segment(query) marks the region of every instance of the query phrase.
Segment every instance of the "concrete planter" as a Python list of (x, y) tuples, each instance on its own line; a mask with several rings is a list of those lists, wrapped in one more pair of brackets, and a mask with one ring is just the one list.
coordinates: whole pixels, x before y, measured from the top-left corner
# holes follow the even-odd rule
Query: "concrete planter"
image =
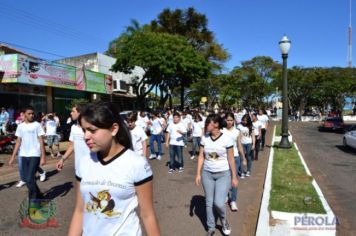
[[(315, 180), (311, 181), (321, 201), (326, 212), (326, 214), (318, 214), (305, 212), (301, 213), (293, 213), (273, 211), (271, 212), (268, 210), (272, 180), (272, 170), (274, 153), (274, 149), (271, 148), (265, 181), (264, 189), (260, 211), (256, 233), (256, 236), (312, 236), (321, 235), (332, 236), (336, 235), (336, 229), (337, 219), (327, 202)], [(311, 174), (296, 144), (294, 144), (298, 152), (298, 154), (307, 174), (311, 176)], [(273, 135), (272, 144), (279, 139)], [(291, 140), (292, 136), (290, 136)]]

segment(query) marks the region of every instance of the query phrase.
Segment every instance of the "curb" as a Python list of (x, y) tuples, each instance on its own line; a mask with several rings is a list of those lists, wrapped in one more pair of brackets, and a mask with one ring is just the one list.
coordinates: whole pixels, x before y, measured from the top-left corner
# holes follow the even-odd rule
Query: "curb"
[[(332, 236), (336, 235), (336, 226), (338, 222), (336, 217), (326, 200), (326, 199), (314, 178), (312, 184), (318, 195), (327, 214), (303, 213), (291, 213), (275, 211), (271, 211), (271, 215), (268, 209), (269, 205), (271, 186), (272, 176), (273, 156), (274, 152), (272, 147), (270, 154), (265, 182), (263, 195), (258, 222), (256, 233), (256, 236), (276, 236), (297, 235), (314, 236), (321, 235)], [(299, 157), (303, 165), (307, 175), (312, 176), (310, 171), (296, 143), (293, 143), (297, 151)], [(270, 226), (270, 217), (274, 218), (276, 222), (275, 226)], [(272, 143), (276, 142), (275, 131), (276, 127), (275, 125)], [(301, 226), (298, 226), (299, 222)]]

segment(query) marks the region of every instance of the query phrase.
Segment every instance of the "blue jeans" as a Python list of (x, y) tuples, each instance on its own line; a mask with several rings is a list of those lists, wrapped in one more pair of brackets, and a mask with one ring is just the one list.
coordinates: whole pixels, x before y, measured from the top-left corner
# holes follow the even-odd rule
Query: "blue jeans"
[(160, 134), (157, 135), (151, 134), (149, 143), (150, 147), (150, 150), (151, 154), (156, 155), (155, 149), (154, 146), (154, 141), (156, 141), (158, 150), (158, 155), (162, 155), (161, 141), (162, 135)]
[(226, 217), (226, 209), (225, 200), (231, 186), (231, 174), (230, 170), (219, 172), (214, 173), (203, 170), (202, 173), (202, 184), (204, 189), (206, 201), (206, 205), (207, 223), (209, 229), (215, 229), (215, 219), (213, 211), (213, 205), (217, 212), (220, 219), (224, 220)]
[(17, 158), (18, 162), (18, 168), (19, 172), (20, 180), (25, 182), (24, 180), (24, 176), (22, 168), (22, 156), (21, 158), (18, 154)]
[[(242, 144), (244, 151), (247, 162), (247, 171), (251, 172), (252, 166), (252, 154), (251, 150), (252, 144)], [(241, 172), (245, 173), (246, 172), (246, 168), (244, 167), (243, 166), (243, 171)]]
[(173, 145), (169, 145), (169, 149), (170, 161), (169, 168), (171, 169), (175, 169), (175, 156), (177, 156), (178, 160), (178, 168), (184, 166), (183, 155), (183, 146)]
[(192, 156), (195, 156), (197, 154), (196, 149), (198, 149), (198, 155), (199, 153), (199, 147), (201, 139), (201, 137), (192, 137)]
[[(232, 187), (231, 190), (231, 201), (236, 201), (237, 199), (238, 194), (238, 190), (236, 186), (236, 188)], [(240, 166), (240, 158), (239, 156), (235, 156), (234, 159), (235, 159), (236, 173), (236, 177), (238, 177), (238, 174)]]
[(36, 173), (38, 169), (40, 162), (40, 157), (22, 157), (22, 170), (24, 177), (23, 181), (25, 181), (28, 189), (28, 193), (29, 199), (36, 199), (40, 197), (40, 191), (36, 183)]

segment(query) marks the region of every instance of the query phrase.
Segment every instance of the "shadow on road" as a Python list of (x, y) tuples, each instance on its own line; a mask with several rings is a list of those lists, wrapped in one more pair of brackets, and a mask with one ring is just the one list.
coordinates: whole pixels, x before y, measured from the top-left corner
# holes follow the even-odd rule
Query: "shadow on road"
[(45, 198), (47, 199), (51, 199), (52, 200), (59, 196), (63, 197), (67, 195), (67, 194), (73, 187), (73, 182), (67, 182), (63, 184), (53, 187), (47, 191), (43, 193)]
[(17, 181), (13, 181), (3, 184), (0, 185), (0, 191), (11, 187), (17, 183)]
[(193, 218), (194, 214), (197, 216), (206, 230), (208, 229), (208, 227), (206, 223), (206, 218), (205, 197), (200, 195), (196, 195), (192, 197), (190, 207), (189, 215)]
[(342, 151), (349, 154), (356, 154), (356, 149), (354, 149), (350, 147), (346, 147), (342, 145), (336, 145), (337, 148)]

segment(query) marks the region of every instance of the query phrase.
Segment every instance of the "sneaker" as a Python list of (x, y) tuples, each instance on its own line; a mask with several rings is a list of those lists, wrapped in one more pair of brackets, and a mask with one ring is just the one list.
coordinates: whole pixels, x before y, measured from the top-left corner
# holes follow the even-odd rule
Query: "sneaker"
[(243, 179), (247, 176), (243, 173), (242, 173), (240, 178)]
[(18, 188), (19, 188), (25, 185), (27, 183), (25, 182), (21, 180), (20, 180), (16, 186)]
[(249, 171), (247, 171), (246, 176), (247, 177), (251, 176), (251, 172)]
[(53, 158), (54, 158), (54, 154), (50, 154), (50, 157)]
[(46, 171), (45, 171), (41, 174), (40, 175), (40, 181), (43, 182), (46, 180)]
[(182, 172), (184, 171), (184, 168), (183, 167), (179, 167), (179, 170), (177, 171)]
[(63, 156), (58, 152), (56, 156), (59, 158)]
[(160, 156), (159, 154), (157, 157), (157, 160), (161, 160), (162, 158), (161, 154)]
[(150, 160), (157, 158), (155, 157), (157, 156), (153, 154), (152, 153), (149, 157)]
[(237, 205), (235, 201), (231, 201), (230, 206), (232, 211), (237, 211), (238, 210)]
[(196, 157), (193, 155), (189, 158), (192, 160)]
[(169, 169), (168, 173), (171, 174), (172, 174), (174, 170), (173, 169)]
[(223, 220), (222, 221), (222, 231), (224, 234), (225, 235), (230, 235), (231, 231), (231, 228), (227, 220), (227, 219)]
[(215, 229), (209, 229), (206, 235), (207, 236), (211, 236), (215, 235)]

